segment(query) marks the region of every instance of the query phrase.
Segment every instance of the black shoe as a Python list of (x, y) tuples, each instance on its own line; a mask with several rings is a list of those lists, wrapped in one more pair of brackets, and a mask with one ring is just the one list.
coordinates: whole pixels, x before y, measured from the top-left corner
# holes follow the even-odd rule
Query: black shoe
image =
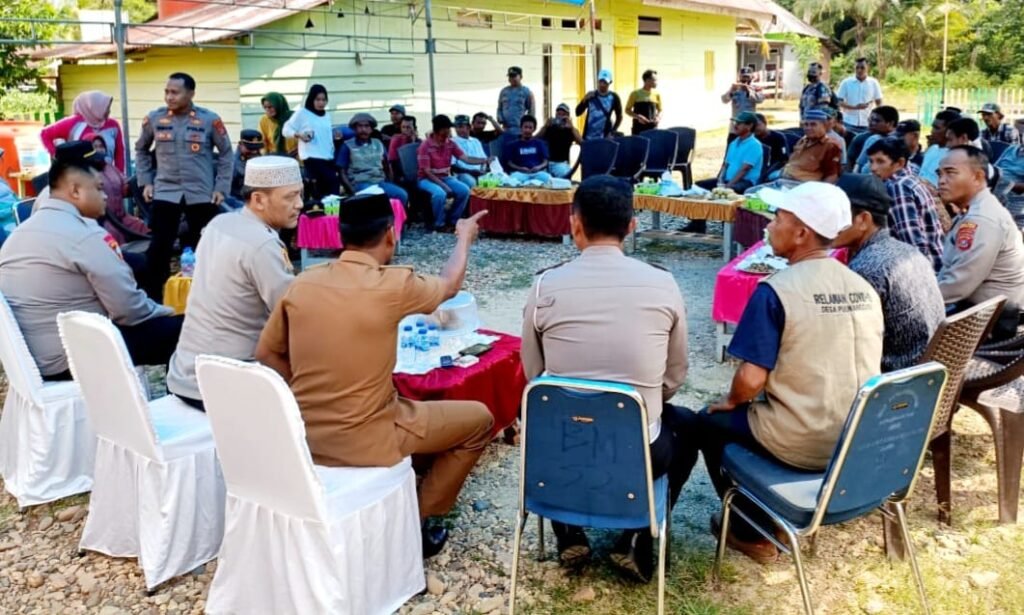
[(654, 567), (653, 538), (647, 528), (643, 530), (626, 530), (617, 541), (610, 555), (611, 562), (626, 576), (643, 583), (648, 583), (652, 577)]
[(701, 234), (706, 234), (707, 230), (707, 225), (706, 220), (691, 220), (680, 230), (683, 232)]
[(569, 568), (580, 568), (590, 560), (591, 550), (586, 534), (581, 527), (552, 522), (552, 527), (555, 534), (559, 556), (559, 561), (562, 566)]
[(424, 521), (421, 528), (422, 544), (422, 553), (424, 559), (430, 558), (438, 554), (444, 547), (449, 537), (448, 530), (442, 526), (433, 524), (429, 519)]

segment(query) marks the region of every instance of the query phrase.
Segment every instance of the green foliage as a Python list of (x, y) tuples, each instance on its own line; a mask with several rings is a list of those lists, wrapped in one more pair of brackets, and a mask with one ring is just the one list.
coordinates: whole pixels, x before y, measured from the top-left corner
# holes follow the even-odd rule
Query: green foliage
[[(15, 91), (26, 88), (44, 92), (47, 88), (42, 81), (40, 69), (32, 63), (28, 57), (19, 52), (19, 48), (12, 45), (0, 45), (0, 99), (5, 98)], [(16, 20), (41, 19), (58, 19), (63, 15), (47, 2), (36, 0), (3, 0), (0, 4), (0, 18)], [(37, 39), (53, 38), (62, 30), (62, 26), (49, 23), (39, 23), (33, 24), (28, 21), (0, 21), (0, 39), (29, 40), (34, 34)]]
[[(124, 10), (127, 14), (128, 20), (132, 23), (143, 23), (153, 18), (157, 14), (157, 9), (155, 0), (124, 0), (123, 4)], [(80, 9), (89, 9), (112, 10), (114, 7), (114, 0), (79, 0), (78, 5)]]
[(1003, 79), (1008, 79), (1014, 71), (1019, 71), (1024, 63), (1024, 0), (1004, 0), (1002, 4), (987, 12), (987, 18), (980, 21), (976, 27), (976, 45), (971, 51), (979, 69)]
[(781, 37), (790, 44), (801, 66), (805, 66), (814, 61), (821, 61), (821, 45), (818, 39), (793, 33), (787, 33)]
[(43, 92), (25, 92), (13, 90), (0, 98), (0, 119), (8, 119), (14, 117), (55, 111), (54, 99), (49, 91)]

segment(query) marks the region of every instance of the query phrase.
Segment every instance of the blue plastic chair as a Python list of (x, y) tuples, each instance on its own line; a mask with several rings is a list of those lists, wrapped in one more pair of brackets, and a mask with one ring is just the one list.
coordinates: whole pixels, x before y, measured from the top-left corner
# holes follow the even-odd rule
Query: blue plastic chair
[[(735, 444), (727, 445), (723, 454), (723, 472), (736, 483), (723, 496), (722, 522), (713, 574), (718, 579), (726, 544), (730, 513), (734, 512), (749, 523), (782, 551), (793, 554), (805, 611), (809, 615), (814, 612), (800, 554), (800, 538), (812, 539), (821, 526), (845, 522), (878, 510), (888, 515), (887, 509), (893, 509), (904, 540), (924, 612), (929, 612), (921, 576), (913, 551), (903, 503), (911, 494), (935, 423), (936, 409), (947, 381), (947, 369), (935, 361), (875, 377), (862, 386), (855, 399), (829, 466), (822, 473), (797, 470)], [(761, 527), (739, 508), (733, 508), (733, 500), (738, 496), (765, 512), (786, 535), (788, 547), (777, 540), (772, 529)]]
[(642, 397), (632, 386), (614, 383), (544, 376), (533, 380), (524, 391), (521, 438), (520, 494), (512, 564), (510, 615), (514, 615), (520, 545), (528, 513), (538, 515), (540, 557), (544, 555), (543, 518), (579, 526), (609, 529), (630, 529), (649, 527), (653, 537), (658, 539), (658, 614), (664, 613), (664, 585), (668, 514), (668, 476), (652, 480), (647, 413)]
[(619, 146), (615, 141), (607, 139), (591, 139), (583, 142), (577, 164), (581, 168), (582, 180), (592, 176), (610, 174), (614, 166)]
[(14, 210), (15, 222), (17, 226), (25, 222), (31, 215), (36, 198), (28, 198), (16, 203)]

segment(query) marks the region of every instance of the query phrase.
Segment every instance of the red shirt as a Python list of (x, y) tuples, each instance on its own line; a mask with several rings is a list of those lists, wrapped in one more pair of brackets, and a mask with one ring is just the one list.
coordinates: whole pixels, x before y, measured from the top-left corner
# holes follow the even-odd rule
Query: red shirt
[(419, 171), (417, 176), (421, 179), (426, 177), (423, 169), (431, 169), (434, 175), (438, 177), (449, 177), (452, 157), (459, 158), (466, 156), (464, 152), (454, 141), (449, 138), (439, 144), (435, 138), (431, 137), (423, 141), (418, 150), (417, 156)]

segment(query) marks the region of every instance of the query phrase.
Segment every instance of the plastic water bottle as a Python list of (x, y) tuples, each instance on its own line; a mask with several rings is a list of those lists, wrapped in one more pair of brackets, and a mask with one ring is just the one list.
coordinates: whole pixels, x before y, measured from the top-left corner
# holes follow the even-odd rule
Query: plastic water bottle
[(406, 366), (410, 366), (415, 359), (414, 348), (414, 337), (412, 325), (405, 325), (400, 334), (400, 343), (399, 364)]
[(415, 345), (416, 365), (422, 367), (429, 366), (430, 347), (427, 328), (423, 327), (418, 329), (415, 338)]
[(192, 277), (196, 263), (196, 257), (192, 247), (186, 247), (183, 252), (180, 259), (180, 270), (182, 275), (186, 277)]
[(431, 348), (440, 348), (440, 333), (438, 327), (434, 324), (430, 324), (428, 327), (428, 338), (429, 344)]

